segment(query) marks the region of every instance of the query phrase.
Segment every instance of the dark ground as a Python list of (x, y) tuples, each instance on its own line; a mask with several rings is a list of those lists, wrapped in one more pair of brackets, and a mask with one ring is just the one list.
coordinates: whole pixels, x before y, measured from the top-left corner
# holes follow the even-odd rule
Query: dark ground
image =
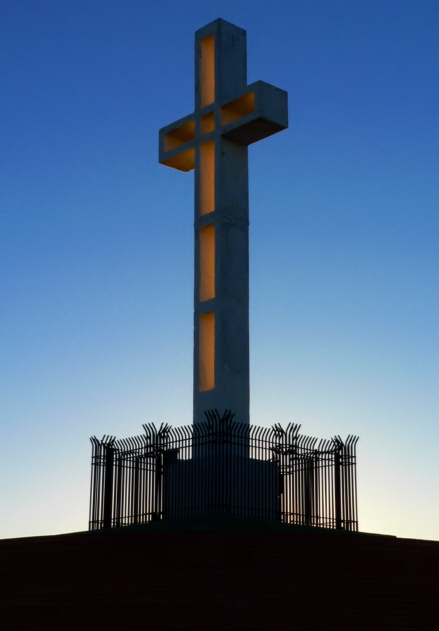
[(70, 629), (95, 630), (216, 629), (342, 630), (385, 629), (406, 631), (439, 630), (439, 542), (404, 539), (385, 536), (271, 525), (263, 522), (201, 521), (168, 525), (168, 531), (148, 527), (6, 540), (0, 541), (0, 631)]

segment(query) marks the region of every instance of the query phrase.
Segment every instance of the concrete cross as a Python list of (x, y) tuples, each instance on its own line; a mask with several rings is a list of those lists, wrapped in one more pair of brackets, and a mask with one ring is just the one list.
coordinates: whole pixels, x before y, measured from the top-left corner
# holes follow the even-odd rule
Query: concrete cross
[(204, 409), (230, 409), (236, 413), (235, 420), (249, 424), (249, 268), (248, 245), (248, 145), (288, 127), (287, 93), (260, 80), (247, 86), (246, 51), (246, 32), (219, 18), (195, 33), (195, 112), (159, 130), (159, 163), (184, 171), (195, 170), (195, 274), (194, 309), (194, 424), (205, 420)]

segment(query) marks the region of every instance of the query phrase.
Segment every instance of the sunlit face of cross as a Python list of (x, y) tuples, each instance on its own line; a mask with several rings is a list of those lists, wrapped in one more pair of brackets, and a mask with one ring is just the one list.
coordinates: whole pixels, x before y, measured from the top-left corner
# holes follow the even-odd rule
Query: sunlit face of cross
[[(287, 128), (287, 93), (260, 80), (247, 86), (246, 53), (246, 32), (237, 27), (219, 19), (196, 32), (195, 112), (160, 130), (159, 139), (159, 162), (185, 172), (195, 169), (195, 269), (194, 418), (196, 422), (204, 417), (196, 409), (199, 401), (200, 409), (229, 407), (237, 412), (237, 420), (248, 422), (249, 379), (248, 342), (248, 200), (247, 145)], [(236, 400), (247, 392), (241, 404)]]

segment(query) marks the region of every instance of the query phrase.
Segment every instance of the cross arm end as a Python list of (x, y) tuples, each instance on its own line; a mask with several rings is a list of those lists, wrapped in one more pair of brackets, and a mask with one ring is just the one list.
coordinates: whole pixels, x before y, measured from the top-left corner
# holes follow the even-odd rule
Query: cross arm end
[(194, 168), (195, 156), (194, 146), (195, 132), (195, 122), (194, 115), (191, 114), (159, 130), (159, 163), (187, 172)]
[(248, 145), (288, 128), (288, 96), (287, 92), (263, 81), (258, 81), (248, 86), (246, 93), (254, 95), (253, 100), (254, 105), (250, 111), (242, 117), (228, 124), (224, 127), (222, 132), (224, 136), (241, 144)]

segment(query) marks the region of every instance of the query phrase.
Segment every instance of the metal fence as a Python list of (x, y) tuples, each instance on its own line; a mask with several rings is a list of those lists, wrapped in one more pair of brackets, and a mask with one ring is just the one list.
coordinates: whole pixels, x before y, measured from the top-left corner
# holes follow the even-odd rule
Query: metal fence
[(144, 523), (156, 520), (196, 516), (217, 515), (266, 519), (289, 523), (357, 531), (358, 527), (356, 484), (356, 445), (358, 438), (350, 435), (344, 443), (339, 436), (328, 440), (320, 440), (299, 434), (300, 425), (290, 424), (284, 430), (279, 424), (268, 428), (244, 425), (233, 421), (233, 414), (227, 410), (221, 417), (216, 410), (206, 412), (206, 421), (197, 425), (182, 427), (144, 425), (145, 434), (126, 439), (104, 436), (101, 441), (92, 436), (92, 466), (89, 528), (93, 530)]

